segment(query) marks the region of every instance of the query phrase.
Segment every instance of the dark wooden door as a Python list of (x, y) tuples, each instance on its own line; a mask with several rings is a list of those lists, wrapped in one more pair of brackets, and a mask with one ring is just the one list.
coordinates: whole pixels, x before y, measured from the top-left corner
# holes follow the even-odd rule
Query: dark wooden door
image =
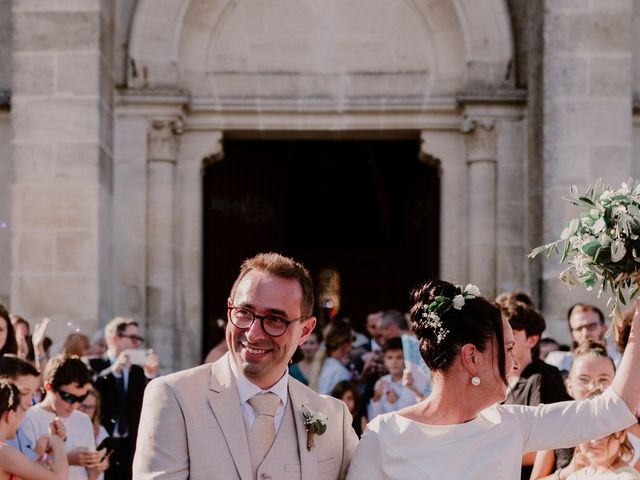
[(238, 140), (224, 142), (225, 159), (206, 168), (204, 179), (204, 257), (203, 274), (204, 352), (223, 337), (222, 332), (216, 325), (216, 319), (225, 317), (226, 300), (242, 260), (259, 252), (274, 251), (292, 256), (305, 264), (315, 276), (323, 268), (335, 268), (341, 275), (341, 309), (348, 313), (357, 326), (362, 325), (368, 310), (373, 305), (405, 311), (408, 307), (409, 291), (420, 282), (438, 275), (440, 186), (437, 168), (419, 161), (419, 141), (347, 140), (325, 141), (294, 141)]

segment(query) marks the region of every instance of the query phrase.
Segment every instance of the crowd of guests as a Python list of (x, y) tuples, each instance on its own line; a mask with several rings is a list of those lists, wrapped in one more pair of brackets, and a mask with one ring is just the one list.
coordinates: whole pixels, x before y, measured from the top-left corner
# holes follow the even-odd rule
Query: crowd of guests
[[(366, 320), (367, 336), (363, 339), (352, 328), (348, 317), (338, 315), (323, 328), (318, 327), (300, 348), (300, 354), (289, 370), (292, 376), (322, 394), (329, 394), (344, 401), (353, 416), (353, 427), (360, 436), (367, 424), (379, 415), (399, 410), (422, 401), (429, 393), (429, 387), (420, 392), (414, 385), (411, 374), (405, 366), (402, 337), (415, 335), (408, 327), (408, 316), (394, 310), (372, 309)], [(596, 306), (582, 303), (571, 306), (566, 318), (574, 343), (570, 346), (563, 345), (551, 338), (543, 337), (546, 327), (543, 315), (533, 307), (533, 302), (526, 293), (519, 291), (500, 294), (495, 300), (505, 320), (511, 325), (514, 335), (513, 355), (517, 366), (509, 377), (506, 404), (535, 406), (574, 399), (583, 400), (602, 392), (611, 385), (628, 339), (633, 310), (627, 312), (621, 332), (615, 343), (604, 338), (607, 327), (604, 315)], [(522, 458), (521, 479), (592, 478), (640, 479), (640, 424), (628, 429), (602, 439), (593, 439), (576, 448), (527, 452)]]
[[(118, 317), (108, 323), (103, 332), (91, 338), (78, 332), (69, 334), (56, 355), (50, 355), (51, 343), (46, 336), (48, 320), (39, 323), (32, 331), (26, 319), (12, 315), (0, 305), (0, 478), (43, 479), (130, 479), (143, 397), (147, 383), (157, 375), (157, 357), (151, 353), (141, 365), (130, 361), (130, 351), (141, 347), (144, 341), (134, 320)], [(319, 393), (336, 397), (346, 404), (353, 418), (353, 427), (359, 437), (375, 417), (416, 405), (430, 394), (430, 381), (420, 390), (405, 362), (406, 339), (416, 335), (409, 327), (409, 316), (398, 311), (373, 308), (366, 317), (366, 335), (356, 332), (348, 316), (338, 315), (322, 327), (318, 326), (300, 347), (289, 368), (290, 375)], [(509, 374), (506, 404), (534, 406), (596, 397), (611, 385), (628, 340), (633, 311), (628, 311), (615, 344), (605, 339), (606, 321), (601, 311), (593, 305), (578, 303), (569, 309), (567, 319), (573, 342), (570, 348), (544, 336), (546, 322), (525, 292), (502, 293), (495, 301), (505, 322), (513, 329), (513, 371)], [(521, 460), (521, 479), (640, 479), (640, 424), (605, 437), (591, 439), (574, 448), (525, 452)]]
[(52, 354), (52, 343), (46, 336), (48, 320), (41, 321), (31, 333), (29, 323), (23, 318), (12, 315), (0, 304), (0, 478), (30, 480), (66, 479), (77, 480), (126, 480), (132, 477), (132, 464), (144, 391), (147, 383), (157, 375), (158, 357), (148, 350), (143, 362), (133, 358), (132, 350), (138, 350), (144, 341), (134, 320), (121, 317), (113, 318), (93, 340), (81, 333), (74, 331), (64, 340), (57, 354)]

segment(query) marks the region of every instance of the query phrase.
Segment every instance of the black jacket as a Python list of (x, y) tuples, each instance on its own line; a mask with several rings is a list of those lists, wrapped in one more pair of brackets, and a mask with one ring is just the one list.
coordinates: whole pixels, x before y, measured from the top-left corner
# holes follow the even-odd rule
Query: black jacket
[[(118, 418), (118, 408), (121, 392), (116, 378), (110, 370), (111, 362), (106, 358), (90, 359), (91, 368), (97, 373), (95, 385), (101, 396), (101, 423), (110, 435), (113, 435)], [(137, 434), (144, 392), (149, 379), (145, 376), (143, 368), (137, 365), (132, 365), (129, 372), (128, 383), (124, 400), (126, 408), (127, 425), (129, 437), (135, 440)]]

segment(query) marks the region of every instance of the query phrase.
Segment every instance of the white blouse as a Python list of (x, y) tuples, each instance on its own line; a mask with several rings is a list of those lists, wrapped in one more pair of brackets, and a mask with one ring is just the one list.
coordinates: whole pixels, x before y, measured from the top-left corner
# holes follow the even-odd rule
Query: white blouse
[(633, 425), (637, 421), (619, 396), (610, 388), (601, 395), (588, 400), (557, 403), (535, 407), (515, 405), (496, 405), (483, 411), (473, 420), (462, 424), (446, 425), (428, 425), (405, 418), (395, 412), (379, 416), (369, 424), (359, 444), (349, 470), (348, 480), (398, 479), (469, 480), (512, 480), (520, 477), (521, 458), (524, 452), (571, 447), (594, 438), (600, 438)]

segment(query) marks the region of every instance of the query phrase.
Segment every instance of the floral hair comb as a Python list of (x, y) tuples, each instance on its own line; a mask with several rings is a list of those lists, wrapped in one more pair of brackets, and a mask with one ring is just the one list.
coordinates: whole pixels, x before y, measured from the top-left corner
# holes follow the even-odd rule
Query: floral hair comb
[(480, 290), (474, 284), (468, 284), (463, 289), (461, 285), (456, 285), (460, 292), (452, 298), (444, 296), (436, 296), (431, 303), (427, 305), (423, 305), (422, 321), (425, 326), (434, 330), (436, 335), (436, 340), (438, 344), (445, 339), (449, 332), (442, 324), (441, 316), (451, 309), (452, 307), (457, 310), (461, 310), (464, 305), (466, 300), (475, 298), (481, 296)]

